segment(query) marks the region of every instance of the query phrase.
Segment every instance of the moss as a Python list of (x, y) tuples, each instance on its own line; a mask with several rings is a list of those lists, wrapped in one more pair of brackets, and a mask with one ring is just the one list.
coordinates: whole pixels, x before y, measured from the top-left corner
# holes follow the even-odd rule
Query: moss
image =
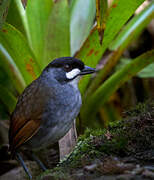
[(153, 110), (152, 110), (154, 106), (154, 102), (152, 101), (148, 101), (150, 100), (146, 101), (145, 103), (139, 103), (134, 107), (125, 112), (125, 115), (128, 117), (141, 116), (148, 113), (149, 112), (153, 114)]
[(45, 179), (47, 178), (45, 177), (51, 177), (46, 179), (48, 179), (57, 180), (64, 179), (62, 180), (67, 180), (69, 177), (69, 173), (66, 171), (67, 170), (61, 167), (57, 167), (52, 170), (48, 170), (46, 171), (36, 178), (36, 180), (40, 180)]
[(78, 138), (77, 144), (73, 152), (62, 161), (58, 165), (55, 169), (52, 170), (52, 174), (55, 178), (64, 179), (68, 179), (65, 177), (70, 177), (72, 173), (78, 169), (78, 168), (82, 168), (86, 165), (90, 164), (98, 159), (103, 161), (106, 157), (115, 156), (122, 157), (130, 155), (135, 157), (135, 154), (148, 150), (152, 150), (154, 147), (154, 133), (153, 135), (154, 129), (154, 103), (147, 103), (145, 104), (140, 104), (135, 108), (125, 113), (129, 116), (121, 121), (114, 123), (110, 123), (108, 130), (104, 129), (103, 130), (99, 129), (95, 130), (87, 129), (84, 134)]
[(110, 155), (115, 155), (122, 156), (143, 150), (150, 149), (154, 148), (153, 146), (154, 136), (153, 134), (154, 130), (154, 124), (153, 126), (154, 120), (154, 103), (152, 102), (150, 103), (148, 102), (143, 104), (139, 104), (134, 108), (129, 111), (126, 112), (127, 116), (127, 118), (126, 118), (121, 121), (109, 124), (108, 130), (104, 129), (100, 129), (94, 130), (88, 128), (83, 135), (78, 138), (78, 142), (74, 150), (66, 160), (61, 163), (62, 164), (68, 163), (71, 166), (75, 164), (77, 165), (79, 161), (80, 165), (81, 164), (82, 158), (86, 156), (89, 161), (91, 161), (95, 158), (99, 157), (105, 154)]
[(83, 140), (79, 139), (77, 144), (73, 152), (65, 159), (61, 162), (60, 162), (59, 166), (68, 166), (73, 168), (82, 166), (81, 162), (84, 158), (84, 161), (88, 160), (89, 162), (93, 160), (94, 158), (99, 157), (100, 153), (95, 147), (96, 146), (92, 146), (92, 139), (93, 137), (91, 136), (89, 137), (88, 137)]
[(106, 133), (108, 131), (105, 129), (98, 129), (94, 130), (94, 129), (87, 128), (84, 133), (83, 135), (79, 136), (78, 141), (81, 141), (86, 139), (87, 138), (91, 136), (101, 136), (101, 135)]

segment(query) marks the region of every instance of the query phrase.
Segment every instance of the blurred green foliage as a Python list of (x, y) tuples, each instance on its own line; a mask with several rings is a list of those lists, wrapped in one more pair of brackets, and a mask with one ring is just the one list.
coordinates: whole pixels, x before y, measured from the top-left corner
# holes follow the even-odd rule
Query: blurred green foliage
[[(55, 58), (63, 56), (74, 56), (84, 61), (87, 66), (96, 67), (102, 59), (108, 53), (105, 64), (97, 74), (93, 77), (88, 76), (83, 78), (80, 83), (80, 88), (83, 98), (83, 104), (80, 116), (79, 127), (91, 126), (91, 127), (103, 125), (106, 126), (110, 120), (114, 120), (120, 118), (121, 110), (110, 101), (115, 98), (115, 93), (124, 83), (128, 81), (134, 76), (140, 71), (146, 67), (153, 67), (154, 57), (154, 49), (142, 54), (114, 71), (113, 70), (120, 60), (124, 52), (127, 48), (142, 32), (154, 17), (154, 5), (153, 1), (139, 14), (134, 14), (136, 10), (145, 0), (126, 0), (115, 0), (110, 7), (106, 0), (101, 1), (99, 0), (94, 1), (88, 0), (71, 0), (73, 1), (63, 0), (54, 1), (48, 0), (44, 0), (43, 5), (41, 0), (36, 1), (28, 0), (26, 8), (23, 7), (21, 0), (12, 0), (10, 6), (7, 19), (0, 31), (0, 67), (2, 70), (0, 76), (0, 100), (5, 106), (10, 113), (11, 113), (15, 105), (17, 97), (30, 82), (38, 77), (44, 67)], [(154, 77), (154, 72), (146, 68), (146, 77)], [(4, 74), (6, 74), (6, 82), (4, 79)], [(0, 14), (3, 12), (0, 9)], [(104, 122), (101, 121), (102, 117)]]
[(0, 28), (1, 28), (6, 18), (9, 6), (10, 2), (10, 0), (0, 0)]

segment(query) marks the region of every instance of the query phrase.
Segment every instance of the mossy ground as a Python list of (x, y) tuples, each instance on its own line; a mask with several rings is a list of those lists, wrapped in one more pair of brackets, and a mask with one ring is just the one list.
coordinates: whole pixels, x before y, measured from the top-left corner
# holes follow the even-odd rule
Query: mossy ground
[[(96, 130), (86, 129), (85, 134), (79, 137), (78, 142), (73, 152), (61, 162), (59, 163), (57, 167), (50, 171), (45, 173), (51, 175), (52, 179), (78, 179), (76, 176), (76, 172), (83, 175), (89, 179), (89, 175), (93, 180), (95, 177), (99, 177), (104, 174), (108, 174), (110, 175), (120, 173), (122, 170), (117, 168), (116, 163), (124, 162), (123, 159), (133, 159), (133, 164), (140, 163), (140, 165), (152, 160), (151, 156), (147, 157), (147, 152), (153, 153), (154, 145), (154, 103), (147, 103), (145, 104), (140, 104), (135, 108), (125, 113), (128, 116), (122, 120), (122, 121), (110, 124), (108, 129), (100, 130)], [(92, 174), (90, 170), (86, 171), (86, 167), (91, 167), (92, 164), (97, 166)], [(42, 177), (46, 178), (46, 174), (40, 177)], [(128, 165), (127, 168), (122, 168), (127, 171)], [(118, 160), (114, 159), (118, 157)]]

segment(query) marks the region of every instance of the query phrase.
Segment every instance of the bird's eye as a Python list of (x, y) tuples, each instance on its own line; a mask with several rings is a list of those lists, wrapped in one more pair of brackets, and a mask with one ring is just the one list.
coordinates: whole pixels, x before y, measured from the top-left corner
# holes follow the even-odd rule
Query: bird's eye
[(64, 67), (65, 71), (67, 72), (71, 70), (71, 66), (69, 64), (65, 64)]

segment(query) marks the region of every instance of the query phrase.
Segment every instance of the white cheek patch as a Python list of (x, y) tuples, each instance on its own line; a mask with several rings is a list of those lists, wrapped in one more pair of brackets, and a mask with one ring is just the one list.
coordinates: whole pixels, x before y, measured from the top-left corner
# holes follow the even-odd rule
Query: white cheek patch
[(66, 73), (66, 77), (69, 79), (72, 79), (76, 76), (81, 72), (77, 67), (76, 69), (74, 69), (71, 71)]

